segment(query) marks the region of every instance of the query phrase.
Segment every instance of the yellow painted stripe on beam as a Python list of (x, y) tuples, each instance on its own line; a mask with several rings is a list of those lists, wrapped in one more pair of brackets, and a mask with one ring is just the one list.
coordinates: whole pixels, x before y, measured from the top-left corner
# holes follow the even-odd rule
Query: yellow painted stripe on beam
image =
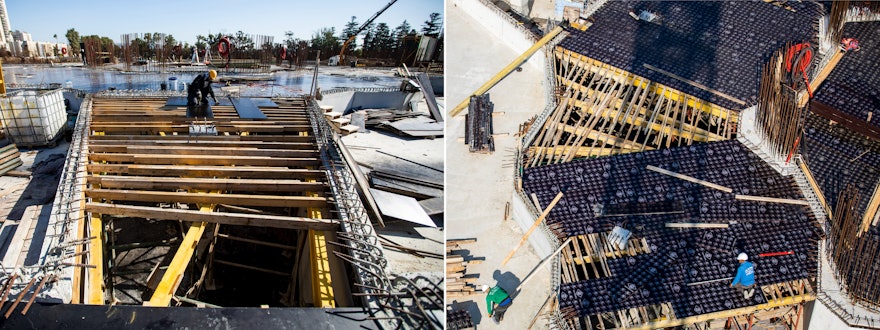
[[(207, 223), (206, 222), (195, 223), (190, 227), (163, 276), (153, 295), (150, 300), (144, 302), (143, 306), (168, 306), (178, 287), (182, 278), (183, 274), (186, 269), (198, 243), (204, 232)], [(207, 212), (213, 212), (215, 205), (200, 205), (200, 211)]]
[[(658, 83), (615, 67), (611, 67), (612, 71), (625, 76), (628, 75), (634, 77), (632, 84), (633, 86), (647, 87), (649, 83), (653, 83), (652, 91), (656, 94), (661, 94), (668, 99), (680, 99), (682, 93), (687, 100), (687, 105), (693, 108), (701, 111), (724, 119), (728, 119), (727, 113), (728, 109), (708, 102), (701, 104), (697, 100), (697, 98), (673, 88)], [(579, 65), (588, 65), (597, 67), (604, 64), (602, 62), (557, 46), (557, 58), (563, 59), (562, 55), (570, 56), (578, 59), (572, 62)], [(735, 115), (730, 118), (735, 122), (739, 119)]]
[(308, 234), (310, 250), (310, 255), (312, 270), (313, 298), (316, 307), (327, 308), (335, 308), (335, 300), (330, 269), (328, 249), (324, 232), (309, 230)]
[(85, 301), (86, 304), (104, 304), (104, 287), (103, 268), (104, 264), (103, 259), (103, 226), (102, 219), (100, 214), (92, 214), (89, 220), (89, 235), (96, 237), (90, 240), (89, 245), (89, 263), (96, 267), (88, 269), (88, 292)]
[[(308, 235), (311, 267), (313, 300), (316, 307), (327, 308), (336, 308), (335, 295), (332, 284), (332, 278), (329, 260), (329, 252), (326, 240), (326, 236), (324, 232), (320, 231), (309, 230)], [(307, 210), (308, 217), (315, 219), (322, 219), (322, 212), (321, 208), (309, 207)], [(318, 197), (321, 195), (317, 192), (306, 192), (305, 195), (311, 197)], [(308, 179), (307, 182), (317, 182), (313, 179)], [(307, 169), (312, 169), (312, 167), (307, 167)]]
[(513, 71), (527, 61), (531, 56), (545, 45), (551, 41), (559, 34), (563, 31), (562, 26), (557, 26), (509, 64), (475, 91), (469, 95), (465, 99), (449, 112), (449, 117), (454, 117), (457, 115), (468, 106), (471, 96), (477, 96), (485, 93)]

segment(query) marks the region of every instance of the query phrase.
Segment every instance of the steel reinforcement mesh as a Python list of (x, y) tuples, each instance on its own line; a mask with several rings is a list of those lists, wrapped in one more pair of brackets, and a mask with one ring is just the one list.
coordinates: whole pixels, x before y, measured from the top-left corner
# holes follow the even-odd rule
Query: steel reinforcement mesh
[[(523, 176), (523, 186), (528, 195), (535, 193), (542, 207), (548, 205), (557, 193), (564, 190), (564, 195), (547, 217), (548, 224), (560, 223), (567, 236), (607, 232), (617, 225), (632, 231), (633, 237), (646, 239), (650, 253), (607, 260), (611, 276), (562, 284), (559, 295), (560, 308), (575, 307), (581, 316), (670, 302), (677, 318), (759, 304), (766, 301), (759, 290), (752, 299), (746, 300), (729, 286), (730, 280), (694, 285), (689, 284), (735, 276), (737, 266), (736, 255), (741, 252), (749, 253), (756, 265), (756, 279), (758, 286), (816, 277), (817, 241), (822, 233), (808, 206), (734, 199), (734, 194), (790, 199), (804, 199), (793, 179), (781, 176), (736, 140), (698, 144), (691, 146), (577, 161), (526, 169)], [(727, 193), (646, 169), (648, 164), (731, 188), (733, 192)], [(682, 229), (666, 228), (665, 223), (728, 223), (730, 228), (708, 229)], [(792, 251), (790, 255), (761, 258), (758, 253)], [(653, 211), (666, 214), (642, 215), (625, 215)]]
[[(771, 53), (787, 42), (801, 42), (813, 40), (817, 33), (812, 25), (818, 22), (820, 6), (809, 2), (788, 2), (794, 12), (759, 1), (609, 1), (591, 17), (593, 24), (585, 31), (569, 29), (570, 35), (561, 42), (560, 46), (729, 109), (743, 109), (741, 105), (690, 84), (649, 69), (642, 65), (647, 64), (696, 82), (745, 102), (754, 102), (758, 94), (760, 68), (769, 58)], [(659, 24), (638, 21), (629, 16), (631, 11), (638, 15), (644, 9), (660, 16)]]

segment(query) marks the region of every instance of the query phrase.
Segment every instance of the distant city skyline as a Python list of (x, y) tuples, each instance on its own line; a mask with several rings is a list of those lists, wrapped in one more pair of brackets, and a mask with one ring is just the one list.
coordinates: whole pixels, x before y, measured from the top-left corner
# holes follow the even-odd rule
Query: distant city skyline
[[(83, 3), (74, 1), (29, 1), (15, 0), (6, 3), (11, 29), (30, 33), (34, 40), (54, 42), (56, 34), (59, 42), (67, 42), (66, 31), (73, 27), (81, 36), (96, 35), (108, 37), (119, 43), (121, 34), (155, 32), (171, 34), (179, 41), (194, 44), (198, 35), (215, 34), (219, 32), (233, 34), (239, 30), (251, 34), (275, 36), (274, 42), (279, 43), (285, 39), (284, 31), (293, 31), (295, 38), (309, 40), (313, 34), (322, 28), (334, 27), (338, 36), (352, 15), (360, 25), (389, 1), (356, 1), (352, 0), (299, 2), (218, 0), (209, 2), (159, 0), (148, 2), (137, 2), (100, 0)], [(433, 11), (443, 15), (443, 0), (399, 0), (377, 19), (375, 23), (385, 22), (392, 29), (406, 20), (417, 32)]]

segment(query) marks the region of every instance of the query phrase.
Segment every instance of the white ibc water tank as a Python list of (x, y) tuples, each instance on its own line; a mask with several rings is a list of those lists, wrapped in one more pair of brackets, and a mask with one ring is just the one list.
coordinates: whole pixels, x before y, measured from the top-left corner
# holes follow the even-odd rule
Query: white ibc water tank
[(30, 91), (20, 92), (10, 97), (0, 98), (0, 112), (7, 135), (17, 145), (25, 147), (42, 146), (51, 143), (61, 132), (66, 120), (66, 114), (63, 103), (63, 97), (61, 89), (44, 92)]

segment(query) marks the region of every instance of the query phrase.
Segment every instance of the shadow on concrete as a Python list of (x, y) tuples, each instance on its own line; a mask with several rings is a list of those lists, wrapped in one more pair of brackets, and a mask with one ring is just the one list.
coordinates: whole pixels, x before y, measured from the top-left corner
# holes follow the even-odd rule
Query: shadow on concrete
[(41, 160), (41, 154), (38, 154), (32, 170), (32, 175), (29, 183), (10, 212), (8, 218), (10, 220), (21, 220), (26, 208), (33, 205), (38, 205), (51, 204), (55, 196), (66, 156), (63, 154), (53, 153)]
[[(514, 290), (520, 285), (521, 281), (516, 275), (509, 271), (503, 273), (499, 270), (495, 270), (493, 274), (493, 278), (498, 285), (510, 294), (514, 294)], [(510, 297), (515, 299), (514, 295)]]

